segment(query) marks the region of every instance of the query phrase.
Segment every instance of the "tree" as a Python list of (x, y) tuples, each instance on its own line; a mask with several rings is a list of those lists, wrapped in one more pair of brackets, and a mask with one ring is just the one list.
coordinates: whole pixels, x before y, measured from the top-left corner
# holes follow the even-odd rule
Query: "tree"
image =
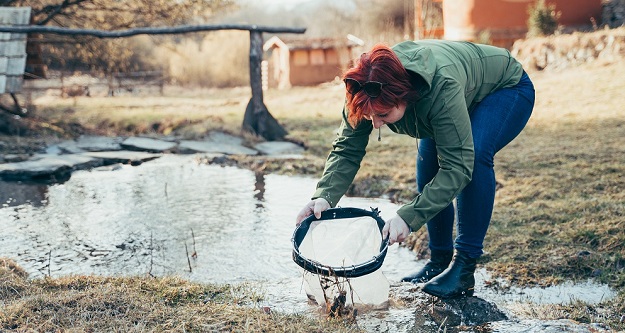
[(544, 0), (537, 0), (535, 4), (528, 7), (528, 31), (527, 35), (530, 37), (551, 35), (558, 29), (558, 20), (561, 14), (560, 12), (556, 12), (554, 4), (546, 4)]
[[(0, 6), (31, 6), (31, 24), (83, 29), (118, 30), (140, 27), (153, 27), (203, 23), (211, 19), (215, 14), (234, 7), (233, 0), (186, 0), (180, 1), (164, 0), (5, 0), (0, 0)], [(85, 69), (107, 73), (137, 70), (149, 70), (154, 69), (155, 64), (149, 62), (150, 57), (142, 57), (133, 52), (133, 39), (103, 39), (85, 35), (81, 36), (59, 36), (53, 40), (42, 41), (42, 53), (46, 63), (49, 67)]]
[[(57, 0), (0, 0), (0, 7), (31, 7), (31, 25), (48, 26), (82, 29), (119, 30), (150, 26), (168, 26), (201, 23), (208, 20), (216, 13), (224, 11), (234, 6), (233, 0)], [(105, 39), (84, 35), (60, 35), (51, 40), (42, 40), (42, 56), (49, 67), (80, 68), (98, 71), (107, 74), (141, 69), (146, 70), (154, 69), (145, 60), (153, 57), (142, 57), (130, 47), (133, 41), (125, 38), (113, 39)], [(18, 113), (20, 117), (29, 115), (1, 106), (0, 117), (0, 132), (11, 133), (16, 132), (27, 134), (28, 128), (13, 117)], [(35, 37), (30, 40), (40, 40)]]

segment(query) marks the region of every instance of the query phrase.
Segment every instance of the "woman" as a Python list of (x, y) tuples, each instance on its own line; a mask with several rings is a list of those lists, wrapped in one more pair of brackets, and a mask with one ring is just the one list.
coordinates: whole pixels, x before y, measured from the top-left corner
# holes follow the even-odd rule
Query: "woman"
[[(377, 45), (369, 52), (363, 54), (354, 67), (345, 72), (343, 77), (347, 90), (341, 130), (328, 157), (323, 175), (310, 202), (306, 204), (297, 217), (298, 225), (307, 215), (314, 214), (319, 217), (322, 211), (335, 206), (353, 180), (362, 159), (372, 130), (387, 125), (393, 132), (417, 138), (417, 196), (409, 203), (399, 208), (396, 215), (387, 221), (383, 231), (391, 244), (404, 241), (411, 231), (415, 231), (427, 223), (431, 256), (422, 270), (403, 279), (414, 283), (424, 283), (422, 291), (441, 298), (454, 298), (473, 295), (476, 260), (482, 255), (483, 243), (491, 218), (495, 194), (494, 155), (521, 132), (531, 115), (535, 98), (533, 85), (521, 65), (506, 49), (466, 42), (435, 40), (402, 42), (392, 47)], [(454, 241), (452, 235), (455, 215), (457, 215), (457, 235)], [(451, 202), (457, 198), (456, 207)]]

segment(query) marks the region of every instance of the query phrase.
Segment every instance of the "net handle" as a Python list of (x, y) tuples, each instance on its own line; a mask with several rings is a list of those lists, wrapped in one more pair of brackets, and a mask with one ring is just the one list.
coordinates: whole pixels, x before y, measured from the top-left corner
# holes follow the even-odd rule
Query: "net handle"
[[(380, 211), (376, 208), (372, 208), (368, 210), (357, 208), (331, 208), (321, 213), (321, 218), (317, 219), (313, 214), (304, 219), (294, 232), (292, 239), (293, 247), (292, 255), (294, 262), (307, 271), (315, 274), (327, 276), (333, 276), (349, 278), (359, 277), (374, 272), (382, 266), (385, 257), (388, 249), (388, 237), (384, 238), (382, 232), (385, 222), (379, 215)], [(364, 263), (348, 266), (329, 266), (303, 256), (299, 250), (300, 246), (312, 223), (316, 221), (358, 217), (363, 217), (367, 216), (376, 220), (380, 233), (383, 239), (380, 248), (380, 253)]]

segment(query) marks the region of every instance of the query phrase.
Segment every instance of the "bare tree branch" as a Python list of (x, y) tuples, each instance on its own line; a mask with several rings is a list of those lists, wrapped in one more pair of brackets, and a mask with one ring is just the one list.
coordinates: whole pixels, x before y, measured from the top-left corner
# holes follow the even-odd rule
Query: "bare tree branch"
[(41, 13), (45, 13), (48, 15), (44, 19), (40, 21), (34, 24), (41, 25), (45, 25), (49, 22), (56, 16), (60, 14), (64, 9), (80, 4), (86, 1), (92, 1), (90, 0), (78, 0), (72, 1), (68, 0), (64, 0), (63, 2), (57, 5), (52, 5), (46, 6), (39, 10), (35, 14), (37, 15)]
[(17, 1), (15, 0), (1, 0), (0, 2), (0, 6), (10, 6)]

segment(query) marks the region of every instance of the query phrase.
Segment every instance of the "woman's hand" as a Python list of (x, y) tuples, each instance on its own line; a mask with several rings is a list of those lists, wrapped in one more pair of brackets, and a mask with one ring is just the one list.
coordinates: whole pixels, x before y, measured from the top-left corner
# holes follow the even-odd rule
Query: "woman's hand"
[(299, 225), (304, 219), (312, 214), (314, 214), (316, 218), (320, 218), (322, 212), (330, 208), (328, 201), (322, 198), (319, 198), (312, 200), (305, 205), (299, 213), (296, 219), (296, 225)]
[(382, 233), (384, 238), (388, 237), (389, 241), (389, 246), (397, 242), (403, 242), (407, 238), (410, 233), (410, 228), (406, 223), (399, 215), (395, 215), (395, 216), (386, 221), (385, 225), (383, 228)]

